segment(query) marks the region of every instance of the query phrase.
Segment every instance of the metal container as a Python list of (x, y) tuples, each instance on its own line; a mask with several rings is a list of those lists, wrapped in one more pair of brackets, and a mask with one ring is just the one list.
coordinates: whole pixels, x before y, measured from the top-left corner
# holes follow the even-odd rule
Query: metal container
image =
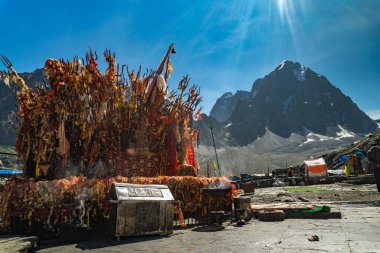
[(118, 239), (123, 236), (149, 235), (156, 234), (165, 235), (173, 233), (174, 203), (174, 199), (168, 187), (164, 185), (142, 185), (122, 183), (114, 183), (111, 188), (110, 193), (110, 201), (112, 205), (111, 217), (109, 218), (108, 231)]
[(240, 187), (244, 192), (244, 194), (254, 194), (255, 190), (255, 182), (253, 181), (249, 181), (247, 182), (240, 182)]
[[(251, 197), (241, 196), (239, 197), (234, 198), (234, 207), (235, 217), (236, 219), (240, 219), (240, 215), (243, 215), (243, 219), (245, 220), (249, 220), (252, 218), (251, 205)], [(244, 210), (244, 212), (240, 212), (240, 210)]]
[[(207, 223), (207, 224), (211, 225), (215, 223), (221, 225), (223, 221), (231, 218), (232, 214), (232, 200), (231, 202), (232, 187), (228, 185), (219, 185), (213, 188), (209, 184), (208, 188), (202, 189), (201, 203), (202, 209), (202, 215), (203, 223)], [(212, 197), (215, 201), (210, 201)]]

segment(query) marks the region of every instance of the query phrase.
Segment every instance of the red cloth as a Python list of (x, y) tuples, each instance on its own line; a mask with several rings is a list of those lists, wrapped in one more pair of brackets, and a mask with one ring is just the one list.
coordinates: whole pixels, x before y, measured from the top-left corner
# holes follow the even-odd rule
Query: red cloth
[(59, 126), (57, 134), (57, 138), (59, 139), (59, 144), (58, 151), (57, 153), (63, 157), (62, 163), (64, 166), (68, 164), (69, 160), (69, 155), (70, 153), (69, 148), (70, 150), (70, 145), (65, 133), (65, 126), (64, 121), (62, 121)]
[(179, 165), (178, 163), (177, 154), (177, 144), (176, 135), (174, 130), (170, 130), (168, 133), (168, 135), (166, 141), (166, 145), (168, 152), (168, 170), (166, 171), (166, 175), (169, 176), (174, 176)]
[(194, 167), (195, 167), (194, 152), (194, 148), (192, 144), (190, 144), (192, 143), (188, 144), (187, 149), (187, 155), (186, 153), (187, 157), (188, 163)]

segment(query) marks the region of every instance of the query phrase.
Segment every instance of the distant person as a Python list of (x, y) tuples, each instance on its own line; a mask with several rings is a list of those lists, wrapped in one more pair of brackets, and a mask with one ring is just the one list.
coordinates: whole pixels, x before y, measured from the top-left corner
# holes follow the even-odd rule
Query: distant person
[(288, 169), (288, 177), (293, 177), (294, 170), (292, 166), (291, 165)]
[(359, 172), (358, 158), (355, 152), (353, 151), (350, 156), (351, 156), (353, 168), (354, 171), (353, 171), (356, 176), (357, 174), (358, 176)]
[(364, 172), (363, 162), (365, 158), (365, 157), (362, 151), (358, 149), (356, 149), (355, 153), (357, 157), (357, 166), (358, 172), (359, 174), (363, 174)]
[(380, 194), (380, 146), (376, 145), (378, 144), (373, 144), (371, 148), (369, 149), (368, 154), (368, 159), (370, 163), (372, 171), (373, 171), (377, 186), (378, 191)]

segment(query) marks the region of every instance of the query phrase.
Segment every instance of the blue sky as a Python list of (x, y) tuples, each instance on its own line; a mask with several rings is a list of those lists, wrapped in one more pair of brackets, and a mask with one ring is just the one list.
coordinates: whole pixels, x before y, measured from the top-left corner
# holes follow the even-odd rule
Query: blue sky
[(140, 64), (144, 67), (155, 69), (170, 43), (174, 42), (178, 53), (171, 58), (174, 70), (168, 86), (175, 87), (182, 76), (189, 73), (193, 82), (201, 86), (204, 112), (208, 113), (218, 97), (227, 91), (249, 90), (256, 79), (267, 74), (285, 59), (299, 62), (319, 73), (324, 75), (354, 101), (363, 110), (373, 118), (380, 118), (380, 1), (372, 0), (351, 1), (347, 0), (335, 1), (312, 0), (304, 1), (277, 0), (259, 1), (248, 0), (222, 1), (195, 0), (183, 1), (134, 0), (106, 1), (20, 1), (0, 0), (1, 31), (0, 36), (0, 53), (9, 56), (18, 72), (29, 71), (42, 67), (47, 58), (70, 58), (75, 55), (83, 56), (89, 46), (100, 52), (107, 48), (115, 51), (119, 62), (137, 68)]

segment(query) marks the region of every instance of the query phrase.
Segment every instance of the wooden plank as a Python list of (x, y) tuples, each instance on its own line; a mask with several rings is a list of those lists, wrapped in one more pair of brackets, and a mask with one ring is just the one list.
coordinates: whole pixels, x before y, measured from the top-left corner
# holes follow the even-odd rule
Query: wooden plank
[(272, 204), (253, 204), (251, 205), (251, 209), (255, 211), (260, 210), (309, 210), (314, 208), (316, 206), (309, 204), (296, 204), (274, 203)]

